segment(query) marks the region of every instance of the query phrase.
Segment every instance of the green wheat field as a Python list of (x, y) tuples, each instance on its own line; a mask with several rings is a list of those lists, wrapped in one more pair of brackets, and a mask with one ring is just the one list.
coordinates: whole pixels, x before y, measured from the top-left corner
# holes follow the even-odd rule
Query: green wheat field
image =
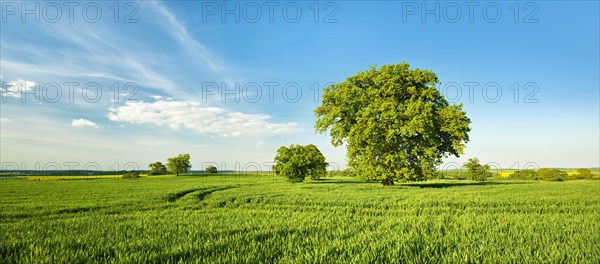
[(108, 179), (39, 181), (25, 180), (0, 180), (0, 263), (88, 263), (92, 262), (135, 263), (374, 263), (600, 263), (600, 181), (582, 180), (559, 182), (525, 181), (494, 181), (478, 182), (445, 180), (398, 184), (392, 187), (383, 187), (377, 182), (370, 183), (344, 177), (336, 177), (290, 185), (281, 178), (267, 175), (216, 175), (212, 176), (159, 176), (125, 180)]

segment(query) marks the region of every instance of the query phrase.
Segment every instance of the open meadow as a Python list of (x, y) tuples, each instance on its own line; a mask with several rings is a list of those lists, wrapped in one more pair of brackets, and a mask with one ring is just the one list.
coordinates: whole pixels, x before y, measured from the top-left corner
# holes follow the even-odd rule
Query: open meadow
[(212, 176), (158, 176), (135, 179), (58, 180), (54, 181), (0, 180), (0, 263), (81, 263), (98, 262), (131, 263), (195, 263), (306, 263), (357, 262), (366, 263), (454, 263), (458, 262), (525, 263), (600, 263), (600, 181), (583, 180), (560, 182), (516, 181), (430, 181), (383, 187), (377, 182), (364, 182), (350, 178), (338, 177), (289, 185), (281, 177), (253, 175), (216, 175)]
[(164, 0), (82, 1), (0, 0), (0, 264), (156, 263), (160, 264), (361, 263), (374, 264), (403, 263), (600, 264), (600, 0), (590, 1), (175, 1)]

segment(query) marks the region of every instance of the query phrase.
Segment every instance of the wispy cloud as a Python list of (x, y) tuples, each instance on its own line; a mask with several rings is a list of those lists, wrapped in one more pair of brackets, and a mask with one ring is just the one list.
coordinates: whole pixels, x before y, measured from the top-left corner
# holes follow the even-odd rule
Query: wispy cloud
[(265, 135), (277, 135), (295, 133), (301, 130), (295, 122), (279, 123), (270, 122), (271, 116), (260, 114), (248, 114), (237, 112), (232, 112), (222, 108), (214, 107), (201, 107), (199, 103), (187, 101), (157, 101), (152, 103), (144, 102), (131, 102), (119, 107), (110, 108), (108, 118), (113, 121), (117, 121), (138, 124), (148, 123), (173, 129), (185, 128), (193, 130), (198, 132), (215, 134), (226, 137), (234, 137), (244, 135), (250, 135), (254, 136)]
[(169, 25), (172, 29), (172, 35), (184, 46), (192, 53), (199, 57), (203, 59), (212, 71), (219, 71), (224, 70), (224, 66), (222, 61), (208, 50), (208, 49), (189, 34), (187, 29), (168, 8), (163, 5), (157, 1), (149, 1), (150, 5), (159, 13), (165, 17)]
[(86, 119), (80, 118), (82, 119), (73, 119), (71, 123), (72, 126), (75, 127), (91, 127), (96, 128), (99, 126), (94, 122)]
[[(36, 42), (25, 41), (18, 35), (12, 34), (7, 37), (3, 36), (2, 43), (3, 55), (0, 62), (3, 67), (2, 77), (17, 78), (33, 78), (41, 81), (52, 80), (70, 81), (74, 79), (88, 82), (101, 80), (116, 81), (121, 83), (132, 82), (143, 88), (149, 88), (148, 93), (159, 93), (180, 98), (190, 97), (189, 83), (204, 79), (219, 81), (231, 79), (230, 74), (236, 74), (229, 69), (221, 58), (213, 53), (191, 34), (186, 27), (168, 7), (158, 1), (141, 2), (143, 13), (139, 13), (139, 23), (125, 25), (110, 23), (103, 21), (93, 24), (79, 24), (75, 27), (68, 23), (44, 24), (25, 24), (23, 29), (43, 38), (52, 47)], [(132, 31), (138, 32), (149, 31), (154, 33), (147, 35), (130, 34)], [(154, 43), (169, 43), (169, 48)], [(182, 73), (194, 71), (193, 75)]]
[[(296, 133), (302, 129), (290, 120), (273, 118), (260, 110), (255, 111), (215, 107), (217, 102), (198, 103), (198, 85), (203, 82), (225, 82), (232, 85), (248, 72), (235, 67), (235, 61), (228, 62), (220, 57), (220, 47), (209, 47), (201, 35), (196, 34), (195, 26), (207, 26), (188, 21), (166, 2), (138, 2), (140, 6), (139, 23), (128, 24), (114, 23), (110, 19), (92, 23), (17, 23), (2, 32), (1, 79), (5, 81), (1, 94), (6, 97), (11, 96), (2, 107), (2, 151), (15, 160), (31, 160), (29, 147), (42, 145), (49, 150), (60, 148), (62, 153), (43, 157), (48, 159), (73, 160), (119, 159), (113, 155), (117, 148), (123, 156), (134, 156), (143, 160), (154, 159), (153, 155), (189, 148), (191, 153), (210, 147), (217, 142), (240, 146), (249, 151), (255, 145), (264, 147), (269, 141), (266, 136)], [(26, 104), (19, 102), (19, 91), (43, 90), (46, 84), (57, 82), (62, 90), (62, 99), (56, 103)], [(100, 84), (103, 94), (100, 101), (92, 103), (84, 99), (83, 87), (91, 82)], [(121, 101), (131, 90), (123, 91), (123, 85), (130, 82), (135, 83), (140, 90), (131, 99), (142, 100), (137, 103)], [(140, 132), (137, 124), (145, 124), (159, 128)], [(79, 83), (72, 94), (67, 88), (66, 82)], [(166, 136), (173, 134), (171, 129), (181, 129), (178, 138)], [(237, 157), (228, 150), (222, 159)], [(120, 88), (116, 90), (112, 83), (118, 83)], [(112, 122), (105, 123), (107, 115)], [(248, 136), (256, 140), (244, 140)], [(209, 136), (198, 136), (198, 132)]]

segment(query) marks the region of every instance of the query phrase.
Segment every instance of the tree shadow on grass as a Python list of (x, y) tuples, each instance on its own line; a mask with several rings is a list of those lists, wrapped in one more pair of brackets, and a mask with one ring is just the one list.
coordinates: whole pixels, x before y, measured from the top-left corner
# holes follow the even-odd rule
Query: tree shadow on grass
[(306, 182), (309, 184), (358, 184), (380, 184), (380, 182), (376, 181), (367, 181), (348, 179), (322, 179), (324, 178), (317, 180), (313, 180)]
[[(475, 186), (486, 186), (503, 185), (526, 184), (530, 184), (533, 182), (521, 181), (490, 181), (476, 182), (460, 180), (454, 180), (456, 181), (440, 182), (418, 182), (406, 183), (398, 182), (393, 186), (401, 187), (405, 186), (408, 187), (431, 188), (447, 188), (452, 187)], [(308, 181), (307, 184), (316, 185), (339, 184), (346, 184), (369, 185), (378, 185), (382, 186), (380, 181), (366, 181), (350, 179), (336, 179), (326, 178), (324, 179)]]
[(428, 182), (420, 183), (400, 183), (396, 185), (399, 186), (417, 187), (422, 188), (445, 188), (452, 187), (473, 186), (484, 186), (503, 185), (526, 184), (530, 184), (530, 182), (522, 182), (518, 181), (510, 182), (503, 181), (503, 182), (492, 181), (476, 182), (465, 182), (458, 181), (454, 182), (444, 182), (426, 183)]

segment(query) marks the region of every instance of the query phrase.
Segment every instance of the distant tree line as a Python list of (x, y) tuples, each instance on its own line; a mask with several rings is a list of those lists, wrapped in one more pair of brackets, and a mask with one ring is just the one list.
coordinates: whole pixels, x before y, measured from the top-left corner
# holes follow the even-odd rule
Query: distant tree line
[(534, 170), (519, 170), (514, 173), (509, 175), (509, 179), (530, 180), (534, 180), (557, 181), (572, 180), (583, 179), (595, 179), (595, 177), (591, 170), (583, 168), (577, 170), (575, 174), (570, 175), (566, 172), (558, 169), (546, 168), (542, 168), (536, 171)]
[(168, 157), (166, 165), (159, 161), (149, 164), (149, 168), (148, 175), (162, 175), (170, 173), (179, 176), (179, 174), (186, 173), (191, 169), (190, 154), (181, 154), (175, 157), (169, 158)]
[[(463, 169), (442, 170), (437, 172), (432, 178), (439, 179), (472, 180), (476, 181), (493, 180), (503, 180), (507, 179), (518, 180), (532, 180), (555, 181), (578, 180), (588, 179), (591, 180), (600, 180), (600, 174), (595, 175), (590, 169), (584, 168), (577, 169), (574, 174), (559, 169), (549, 168), (542, 168), (538, 170), (533, 170), (529, 169), (521, 170), (515, 172), (506, 177), (497, 172), (492, 172), (490, 166), (486, 164), (480, 164), (478, 159), (474, 158), (463, 164)], [(328, 171), (327, 173), (327, 177), (345, 176), (355, 177), (354, 172), (350, 167), (344, 170)]]
[[(188, 173), (191, 169), (190, 156), (189, 154), (181, 154), (177, 156), (167, 159), (166, 165), (159, 161), (149, 164), (150, 169), (147, 174), (151, 176), (154, 175), (158, 175), (175, 174), (177, 177), (180, 174)], [(205, 170), (206, 173), (217, 173), (218, 171), (215, 166), (208, 166)]]

